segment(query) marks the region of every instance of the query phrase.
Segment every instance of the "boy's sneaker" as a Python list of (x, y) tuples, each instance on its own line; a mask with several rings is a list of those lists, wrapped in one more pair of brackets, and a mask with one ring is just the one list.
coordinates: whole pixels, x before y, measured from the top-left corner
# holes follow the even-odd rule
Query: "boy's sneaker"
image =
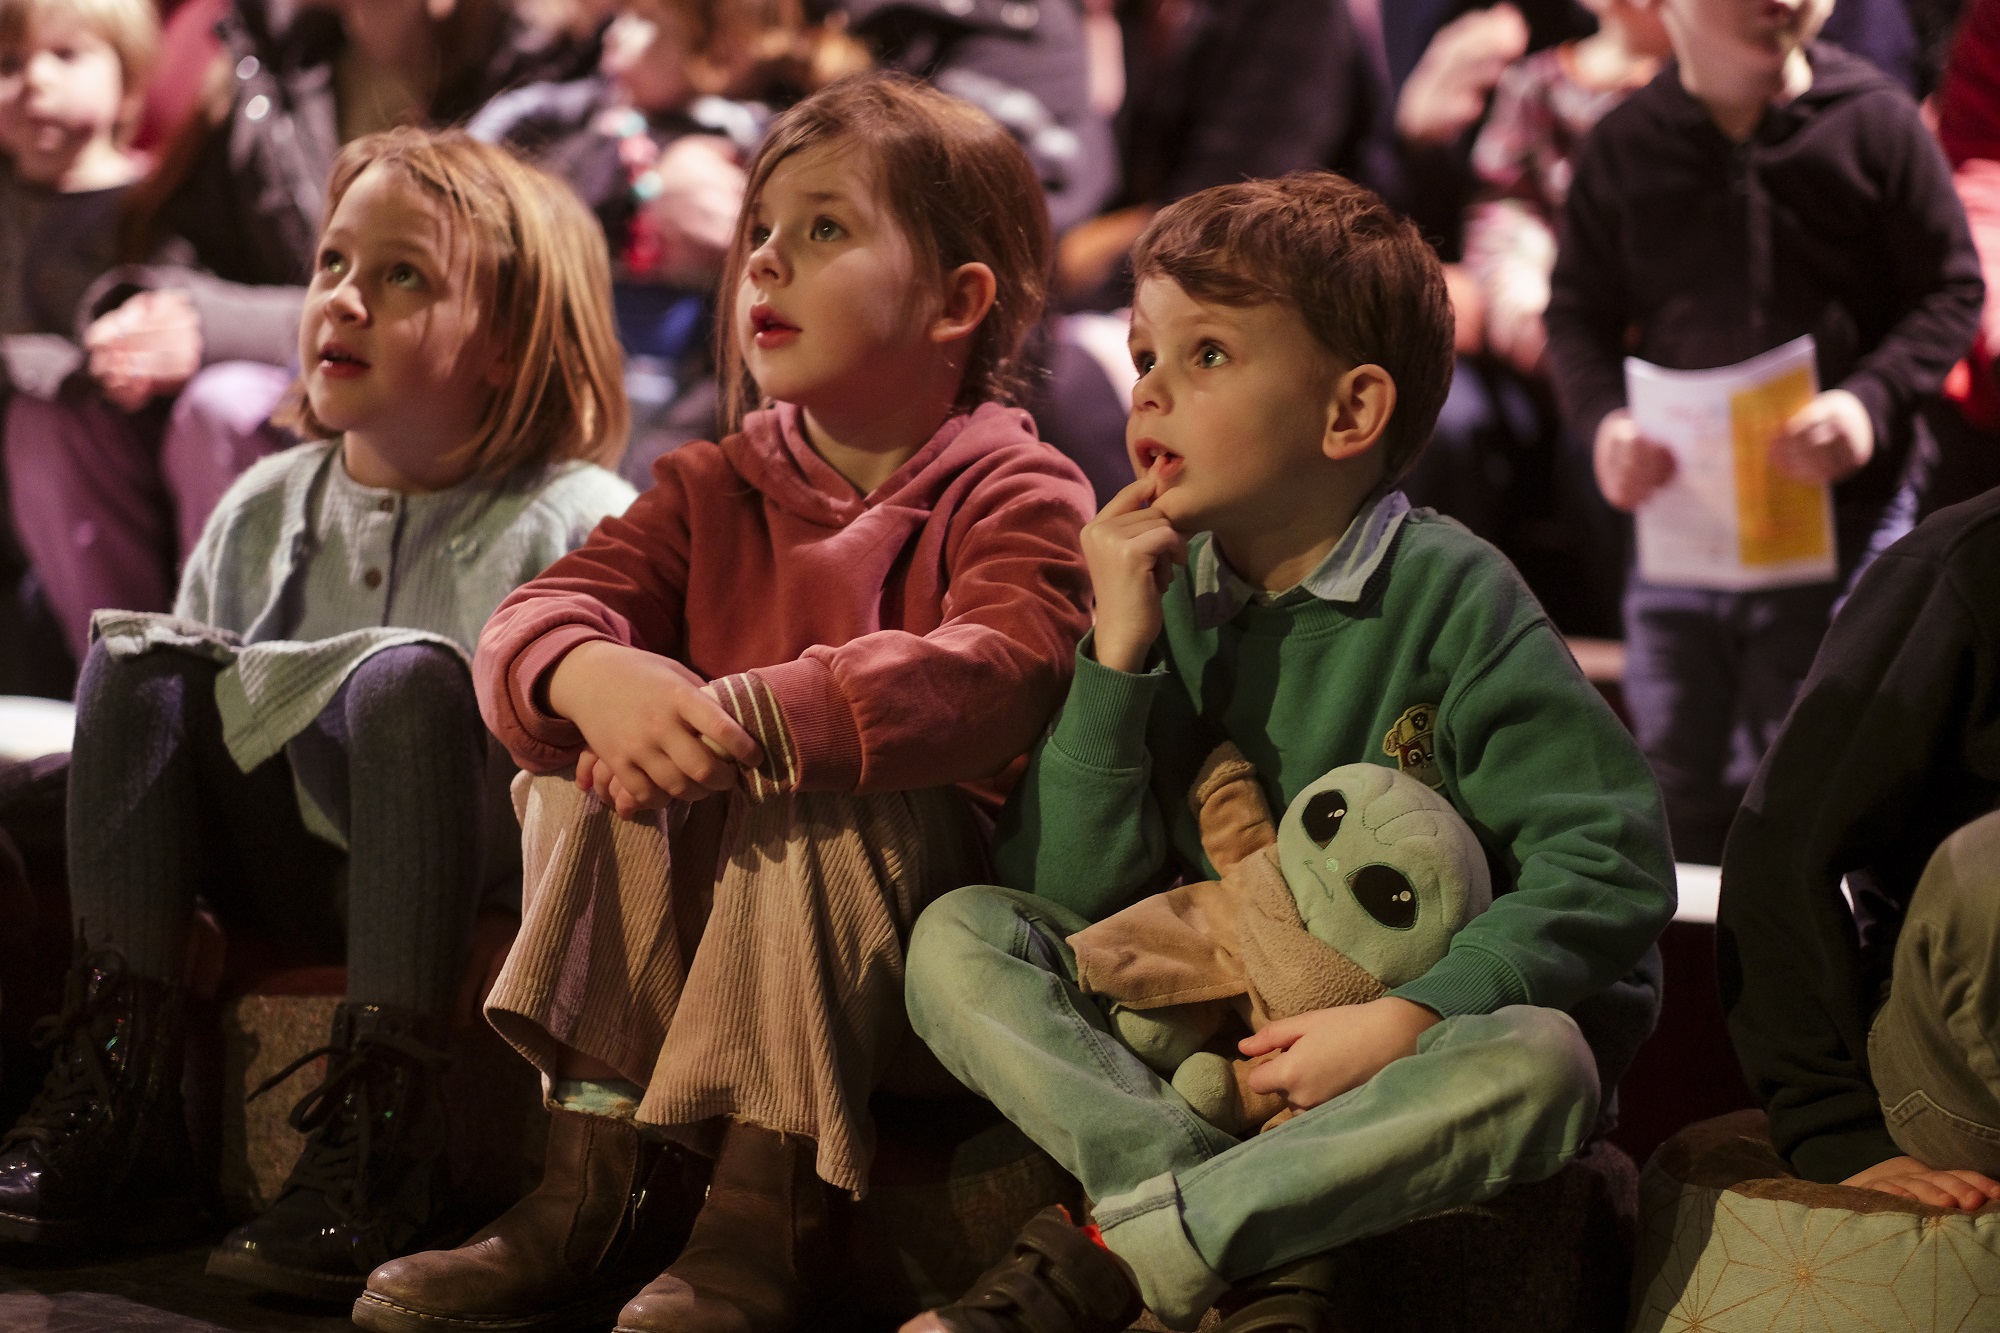
[(1214, 1333), (1339, 1333), (1331, 1301), (1337, 1274), (1330, 1255), (1312, 1256), (1245, 1282), (1222, 1299), (1217, 1306), (1225, 1316)]
[(982, 1275), (958, 1302), (922, 1314), (903, 1325), (899, 1333), (1113, 1333), (1130, 1325), (1143, 1309), (1140, 1296), (1122, 1264), (1086, 1231), (1073, 1225), (1065, 1208), (1053, 1205), (1034, 1216), (1017, 1236), (1008, 1257)]

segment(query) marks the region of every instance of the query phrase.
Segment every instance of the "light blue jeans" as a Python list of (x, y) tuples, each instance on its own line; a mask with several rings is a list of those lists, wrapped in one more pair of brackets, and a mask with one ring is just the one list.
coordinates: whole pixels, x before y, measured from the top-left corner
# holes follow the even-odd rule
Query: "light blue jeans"
[(1178, 1094), (1113, 1035), (1101, 1005), (1079, 989), (1068, 937), (1089, 923), (1049, 900), (994, 886), (956, 890), (930, 906), (916, 924), (907, 957), (906, 998), (914, 1027), (959, 1080), (986, 1097), (1083, 1183), (1108, 1246), (1132, 1266), (1149, 1308), (1172, 1327), (1191, 1328), (1229, 1284), (1441, 1209), (1481, 1202), (1518, 1183), (1551, 1177), (1578, 1152), (1593, 1125), (1600, 1093), (1593, 1055), (1574, 1022), (1562, 1012), (1523, 1006), (1444, 1020), (1424, 1033), (1415, 1055), (1389, 1065), (1368, 1083), (1244, 1142), (1204, 1122)]

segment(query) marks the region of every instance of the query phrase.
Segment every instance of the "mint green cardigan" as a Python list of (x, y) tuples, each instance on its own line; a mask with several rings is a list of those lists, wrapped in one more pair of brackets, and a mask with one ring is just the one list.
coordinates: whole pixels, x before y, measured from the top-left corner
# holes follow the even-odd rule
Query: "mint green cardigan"
[[(218, 504), (185, 567), (173, 614), (98, 611), (92, 633), (115, 656), (165, 649), (195, 652), (226, 665), (216, 684), (225, 744), (246, 773), (288, 745), (319, 715), (354, 669), (372, 654), (400, 644), (429, 642), (450, 648), (469, 660), (483, 624), (504, 596), (581, 543), (602, 516), (622, 513), (636, 492), (603, 467), (565, 462), (501, 485), (471, 481), (445, 491), (413, 496), (330, 482), (340, 456), (337, 442), (305, 444), (261, 460), (240, 476)], [(375, 583), (315, 577), (314, 557), (324, 549), (360, 550), (372, 543), (387, 554)], [(321, 785), (298, 773), (301, 814), (311, 831), (344, 848), (344, 822), (313, 794)], [(308, 640), (292, 638), (300, 595), (311, 582), (315, 623), (347, 625), (343, 631)], [(324, 604), (331, 591), (345, 581), (348, 590), (338, 606)], [(383, 542), (381, 524), (388, 524), (401, 539)], [(391, 588), (395, 624), (386, 623)]]

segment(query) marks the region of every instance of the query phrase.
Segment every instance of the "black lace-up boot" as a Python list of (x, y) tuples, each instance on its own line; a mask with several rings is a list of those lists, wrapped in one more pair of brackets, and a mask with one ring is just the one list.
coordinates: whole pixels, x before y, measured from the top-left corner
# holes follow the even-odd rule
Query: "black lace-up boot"
[(80, 941), (59, 1013), (39, 1020), (33, 1032), (38, 1047), (53, 1048), (53, 1065), (27, 1111), (0, 1139), (0, 1240), (67, 1248), (105, 1240), (163, 1238), (189, 1230), (198, 1218), (197, 1197), (181, 1094), (184, 995), (180, 987), (127, 973), (122, 955), (108, 948), (87, 953)]
[(260, 1095), (317, 1057), (328, 1057), (325, 1079), (293, 1108), (289, 1123), (309, 1137), (277, 1201), (261, 1216), (231, 1232), (210, 1255), (206, 1271), (267, 1290), (317, 1300), (351, 1302), (362, 1293), (368, 1273), (390, 1258), (457, 1239), (440, 1228), (446, 1205), (445, 1116), (440, 1077), (447, 1057), (435, 1035), (436, 1023), (391, 1007), (343, 1004), (337, 1012), (329, 1045), (304, 1054), (251, 1095)]

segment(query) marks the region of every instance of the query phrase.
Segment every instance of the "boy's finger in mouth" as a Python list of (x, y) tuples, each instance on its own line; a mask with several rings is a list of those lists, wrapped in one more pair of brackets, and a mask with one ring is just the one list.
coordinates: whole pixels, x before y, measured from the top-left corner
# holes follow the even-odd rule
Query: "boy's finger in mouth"
[(1177, 475), (1182, 465), (1182, 457), (1159, 441), (1149, 438), (1143, 438), (1133, 443), (1134, 460), (1140, 476), (1156, 478), (1161, 484), (1172, 479)]

